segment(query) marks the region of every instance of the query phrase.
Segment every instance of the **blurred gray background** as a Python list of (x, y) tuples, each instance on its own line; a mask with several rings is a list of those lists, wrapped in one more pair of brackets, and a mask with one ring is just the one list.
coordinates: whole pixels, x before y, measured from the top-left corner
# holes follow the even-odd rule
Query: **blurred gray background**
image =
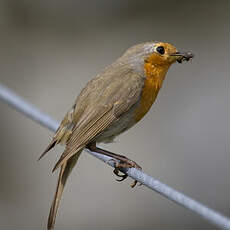
[[(0, 81), (55, 118), (61, 120), (87, 81), (122, 54), (131, 45), (146, 41), (155, 40), (172, 42), (179, 50), (190, 50), (196, 55), (193, 61), (182, 65), (176, 64), (171, 67), (158, 98), (152, 109), (138, 125), (119, 137), (116, 143), (107, 145), (107, 149), (126, 155), (143, 166), (145, 172), (230, 217), (230, 166), (230, 126), (229, 122), (230, 112), (229, 73), (230, 33), (229, 29), (230, 1), (125, 1), (121, 0), (111, 1), (80, 1), (76, 0), (56, 1), (6, 0), (0, 2)], [(194, 214), (144, 187), (129, 188), (130, 180), (120, 183), (116, 182), (111, 168), (84, 152), (67, 184), (57, 218), (56, 229), (79, 229), (83, 230), (120, 229), (147, 230), (151, 229), (172, 230), (216, 229)], [(0, 162), (0, 215), (1, 229), (45, 229), (48, 214), (56, 185), (57, 173), (52, 174), (51, 170), (62, 151), (62, 147), (56, 149), (40, 162), (36, 161), (51, 139), (52, 133), (0, 102), (1, 153)]]

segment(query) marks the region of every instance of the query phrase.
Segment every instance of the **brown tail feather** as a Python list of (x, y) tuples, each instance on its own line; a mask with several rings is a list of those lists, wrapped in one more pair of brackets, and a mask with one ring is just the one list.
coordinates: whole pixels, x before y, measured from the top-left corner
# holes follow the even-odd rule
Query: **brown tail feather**
[(52, 140), (52, 141), (41, 155), (38, 159), (38, 161), (50, 150), (57, 144), (57, 140), (55, 139)]
[(55, 194), (51, 207), (48, 220), (47, 229), (49, 230), (53, 230), (57, 213), (58, 208), (63, 191), (64, 187), (68, 177), (77, 161), (80, 154), (82, 150), (78, 152), (76, 153), (78, 154), (73, 155), (69, 160), (62, 165), (60, 171), (57, 185)]
[[(58, 161), (55, 165), (52, 171), (53, 172), (57, 169), (62, 165), (64, 161), (68, 161), (69, 157), (67, 160), (66, 157), (68, 154), (69, 153), (67, 147), (65, 150)], [(84, 147), (85, 146), (79, 146), (78, 148), (73, 151), (76, 151), (77, 152), (82, 150)]]

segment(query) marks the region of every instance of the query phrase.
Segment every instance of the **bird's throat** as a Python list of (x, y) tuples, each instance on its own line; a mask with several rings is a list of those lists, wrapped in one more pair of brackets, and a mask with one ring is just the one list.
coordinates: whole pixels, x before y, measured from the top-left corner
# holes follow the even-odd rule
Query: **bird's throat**
[(143, 89), (142, 92), (140, 101), (135, 111), (135, 120), (136, 122), (140, 120), (148, 111), (151, 107), (155, 100), (161, 87), (166, 74), (168, 70), (169, 66), (155, 66), (148, 62), (144, 64), (145, 76), (146, 76)]

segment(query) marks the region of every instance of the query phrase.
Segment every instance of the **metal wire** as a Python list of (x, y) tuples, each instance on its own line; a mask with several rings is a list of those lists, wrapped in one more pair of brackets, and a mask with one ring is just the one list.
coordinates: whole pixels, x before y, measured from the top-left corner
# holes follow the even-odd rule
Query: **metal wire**
[[(141, 171), (134, 168), (133, 168), (122, 171), (127, 173), (130, 177), (167, 198), (184, 207), (192, 211), (218, 227), (225, 230), (230, 230), (230, 219), (215, 211), (202, 204), (179, 192), (165, 184), (157, 180)], [(59, 126), (59, 122), (56, 121), (49, 116), (42, 112), (34, 106), (26, 101), (6, 87), (0, 84), (0, 99), (18, 111), (40, 124), (52, 131), (55, 132)], [(113, 159), (112, 158), (87, 150), (85, 150), (89, 153), (99, 159), (114, 167), (114, 162), (110, 160)]]

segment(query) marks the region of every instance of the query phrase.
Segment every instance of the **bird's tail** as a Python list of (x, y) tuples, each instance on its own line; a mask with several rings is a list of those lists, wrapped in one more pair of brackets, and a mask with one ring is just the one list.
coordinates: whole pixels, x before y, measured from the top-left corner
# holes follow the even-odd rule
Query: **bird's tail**
[(49, 230), (53, 230), (57, 213), (57, 212), (61, 198), (63, 191), (64, 187), (68, 177), (76, 163), (80, 154), (83, 151), (81, 150), (78, 152), (69, 159), (62, 165), (60, 170), (59, 175), (58, 181), (55, 194), (51, 207), (48, 220), (47, 229)]

